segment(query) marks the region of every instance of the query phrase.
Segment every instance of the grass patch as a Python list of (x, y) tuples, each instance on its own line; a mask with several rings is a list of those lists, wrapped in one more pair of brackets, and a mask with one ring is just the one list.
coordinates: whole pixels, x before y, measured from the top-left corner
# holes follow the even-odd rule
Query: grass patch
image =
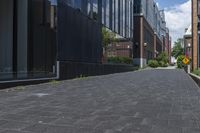
[(60, 83), (60, 81), (56, 80), (51, 80), (50, 83), (52, 85), (56, 85)]
[(15, 90), (20, 91), (25, 89), (25, 86), (18, 86), (18, 88), (17, 86)]
[(192, 72), (192, 73), (198, 76), (200, 76), (200, 69), (197, 69)]

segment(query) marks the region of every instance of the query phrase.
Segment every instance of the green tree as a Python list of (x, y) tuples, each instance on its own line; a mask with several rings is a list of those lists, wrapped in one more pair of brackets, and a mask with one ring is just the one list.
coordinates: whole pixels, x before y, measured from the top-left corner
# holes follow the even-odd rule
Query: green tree
[(102, 31), (103, 45), (104, 48), (107, 49), (108, 45), (113, 43), (116, 42), (116, 34), (108, 30), (104, 27), (103, 27)]
[(181, 39), (178, 39), (175, 43), (173, 48), (172, 55), (174, 57), (177, 59), (178, 56), (183, 55), (184, 50), (181, 44)]
[(161, 52), (163, 53), (160, 53), (158, 57), (156, 59), (158, 62), (160, 67), (167, 67), (168, 65), (167, 66), (169, 59), (168, 61), (168, 56), (166, 52)]
[(183, 63), (183, 59), (186, 57), (183, 55), (179, 55), (177, 58), (177, 67), (181, 69), (185, 67), (185, 65)]

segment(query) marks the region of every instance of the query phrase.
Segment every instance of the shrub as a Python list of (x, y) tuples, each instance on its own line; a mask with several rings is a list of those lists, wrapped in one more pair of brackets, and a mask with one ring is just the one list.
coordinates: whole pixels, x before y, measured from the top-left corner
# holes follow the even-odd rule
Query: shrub
[(122, 57), (123, 63), (128, 64), (132, 64), (133, 61), (132, 58), (126, 57)]
[(197, 69), (192, 72), (192, 73), (196, 75), (200, 76), (200, 69)]
[(186, 57), (183, 55), (181, 55), (177, 57), (177, 67), (181, 69), (185, 67), (185, 66), (182, 61), (184, 61), (182, 60)]
[(108, 60), (109, 63), (113, 63), (122, 64), (132, 64), (132, 60), (133, 62), (132, 58), (126, 57), (109, 57)]
[(169, 65), (163, 61), (159, 61), (159, 66), (162, 67), (167, 67)]
[(167, 67), (168, 65), (168, 57), (166, 52), (164, 52), (160, 54), (159, 55), (156, 59), (159, 63), (159, 66), (162, 67)]
[(151, 68), (155, 68), (159, 66), (159, 64), (157, 60), (149, 60), (148, 62), (148, 66), (153, 67)]

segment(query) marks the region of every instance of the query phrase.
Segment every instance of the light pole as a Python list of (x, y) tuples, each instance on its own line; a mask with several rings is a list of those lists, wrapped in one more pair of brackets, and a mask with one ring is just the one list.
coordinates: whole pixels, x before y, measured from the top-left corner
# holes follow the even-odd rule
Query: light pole
[[(187, 51), (186, 56), (188, 56), (188, 59), (191, 61), (190, 58), (191, 60), (191, 49), (190, 51), (191, 47), (191, 43), (188, 43), (187, 46), (186, 53)], [(190, 61), (188, 65), (187, 64), (188, 68), (187, 66), (187, 72), (190, 73), (191, 71), (191, 63)]]

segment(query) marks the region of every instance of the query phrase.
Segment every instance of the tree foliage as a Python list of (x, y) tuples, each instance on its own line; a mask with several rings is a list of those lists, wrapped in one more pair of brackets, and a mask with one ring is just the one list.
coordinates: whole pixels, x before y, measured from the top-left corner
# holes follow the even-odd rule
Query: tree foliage
[(177, 67), (181, 69), (185, 67), (185, 65), (183, 63), (183, 59), (186, 57), (183, 55), (179, 55), (177, 58)]
[(166, 52), (163, 52), (159, 54), (157, 58), (158, 63), (159, 62), (163, 62), (165, 64), (169, 63), (168, 62), (168, 56)]
[(116, 34), (108, 30), (104, 27), (102, 30), (103, 43), (103, 47), (106, 48), (107, 48), (109, 44), (114, 43), (116, 40)]
[(173, 48), (172, 55), (174, 57), (177, 59), (178, 56), (183, 55), (184, 50), (182, 46), (181, 45), (181, 39), (178, 39), (175, 43)]
[(154, 59), (155, 60), (149, 60), (148, 62), (148, 66), (151, 66), (149, 67), (155, 68), (159, 67), (159, 65), (158, 61)]
[(161, 52), (163, 53), (160, 53), (156, 59), (150, 60), (149, 60), (148, 64), (149, 66), (154, 68), (159, 67), (167, 67), (168, 65), (168, 56), (166, 52)]

